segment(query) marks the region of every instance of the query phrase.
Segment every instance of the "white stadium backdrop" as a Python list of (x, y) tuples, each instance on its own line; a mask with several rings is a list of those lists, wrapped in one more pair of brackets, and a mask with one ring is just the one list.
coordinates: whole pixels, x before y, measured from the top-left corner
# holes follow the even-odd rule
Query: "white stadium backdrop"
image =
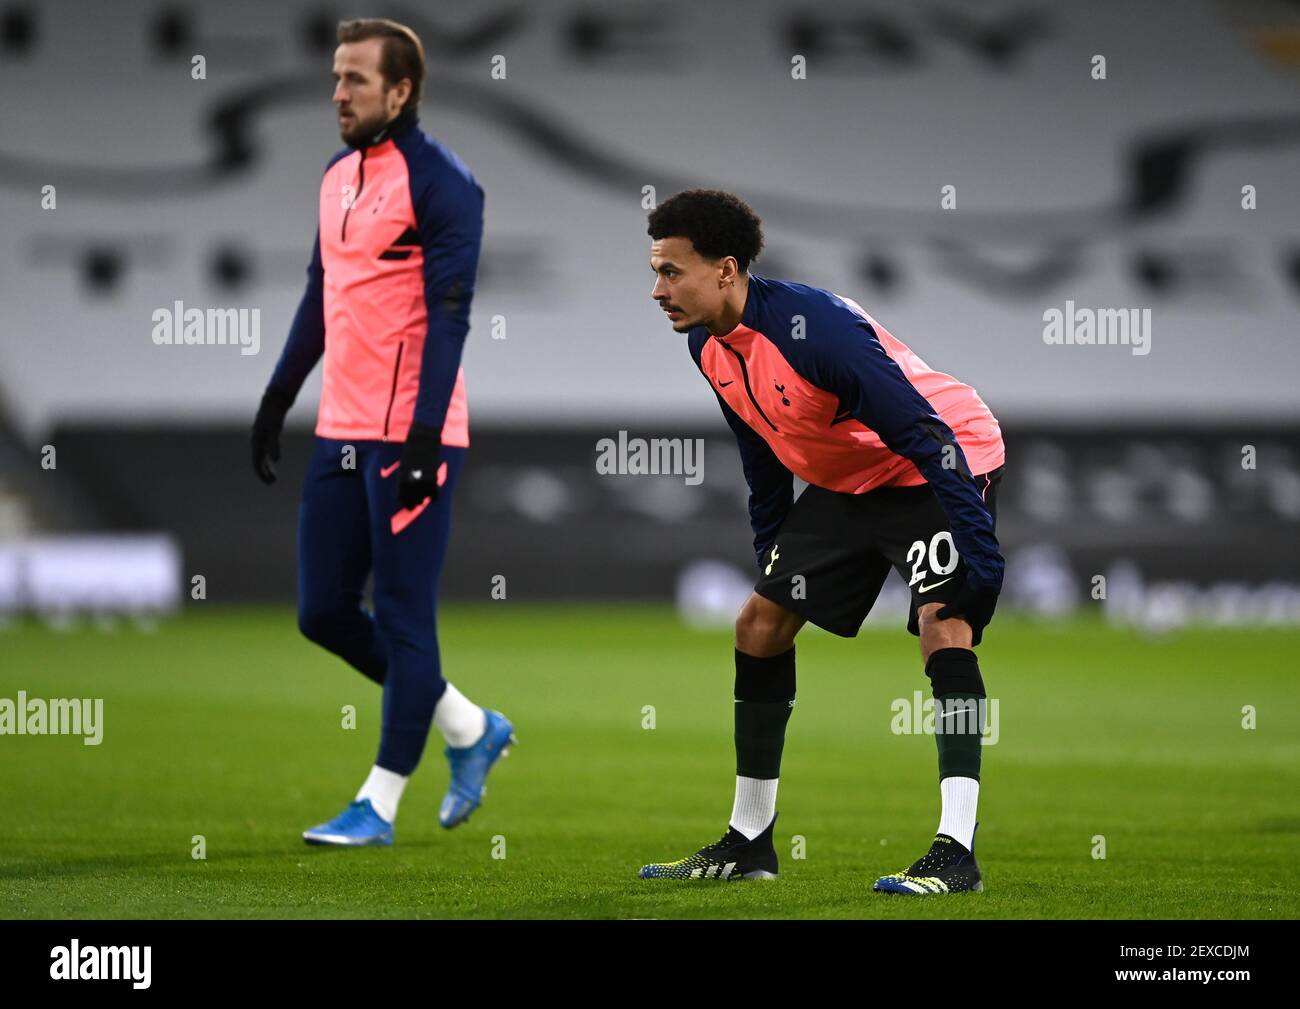
[[(464, 157), (487, 190), (487, 243), (465, 360), (472, 422), (720, 422), (682, 343), (650, 301), (643, 185), (662, 198), (687, 185), (726, 187), (750, 198), (767, 222), (769, 250), (755, 272), (816, 283), (856, 299), (929, 362), (974, 384), (1003, 419), (1296, 418), (1300, 289), (1300, 115), (1295, 68), (1270, 58), (1229, 4), (1102, 1), (1081, 5), (862, 4), (840, 7), (778, 3), (659, 5), (562, 3), (397, 5), (391, 12), (425, 35), (430, 69), (421, 122)], [(328, 156), (339, 147), (329, 108), (332, 12), (310, 4), (227, 3), (169, 16), (160, 4), (78, 4), (42, 3), (41, 30), (24, 53), (0, 60), (5, 94), (42, 97), (8, 102), (0, 159), (0, 393), (28, 438), (70, 419), (230, 422), (250, 419), (298, 301), (315, 224), (316, 185)], [(154, 345), (152, 314), (179, 301), (187, 307), (258, 309), (261, 352)], [(1151, 309), (1150, 352), (1045, 343), (1045, 312), (1090, 309)], [(309, 424), (319, 372), (293, 415)], [(192, 55), (205, 56), (206, 80), (191, 79)], [(940, 209), (942, 187), (955, 186), (956, 209)], [(1106, 57), (1106, 79), (1092, 78), (1093, 56)], [(1243, 209), (1243, 186), (1253, 186), (1258, 209)], [(55, 186), (56, 208), (41, 208), (45, 185)]]

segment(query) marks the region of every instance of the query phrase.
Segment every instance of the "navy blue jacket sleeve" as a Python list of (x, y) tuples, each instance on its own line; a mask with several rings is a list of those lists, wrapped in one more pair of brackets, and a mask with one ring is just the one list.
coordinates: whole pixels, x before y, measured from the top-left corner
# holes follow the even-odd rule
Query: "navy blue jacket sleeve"
[[(721, 395), (714, 389), (720, 407), (737, 440), (744, 474), (750, 491), (749, 510), (757, 561), (761, 565), (764, 556), (771, 547), (793, 501), (793, 475), (780, 461), (765, 440), (746, 424), (727, 404)], [(705, 330), (693, 330), (687, 340), (688, 351), (712, 388), (712, 381), (704, 371), (702, 363), (702, 350), (709, 337)]]
[(422, 188), (414, 208), (423, 251), (424, 294), (428, 319), (414, 422), (429, 428), (443, 428), (469, 326), (469, 317), (482, 243), (484, 199), (482, 188), (472, 178), (450, 170)]
[(323, 272), (320, 249), (320, 238), (318, 229), (310, 263), (307, 270), (307, 286), (291, 324), (288, 337), (268, 385), (279, 390), (291, 400), (295, 399), (308, 375), (323, 354), (325, 334), (323, 303)]
[(812, 380), (839, 396), (842, 408), (878, 434), (888, 449), (914, 463), (932, 488), (947, 517), (956, 550), (968, 569), (967, 582), (973, 588), (1001, 589), (1004, 566), (992, 520), (955, 435), (887, 353), (870, 325), (863, 319), (819, 356), (817, 368), (823, 373)]
[(772, 545), (793, 501), (793, 476), (777, 457), (769, 445), (732, 410), (715, 390), (722, 411), (737, 440), (745, 477), (750, 489), (749, 512), (757, 561), (761, 565), (764, 557)]

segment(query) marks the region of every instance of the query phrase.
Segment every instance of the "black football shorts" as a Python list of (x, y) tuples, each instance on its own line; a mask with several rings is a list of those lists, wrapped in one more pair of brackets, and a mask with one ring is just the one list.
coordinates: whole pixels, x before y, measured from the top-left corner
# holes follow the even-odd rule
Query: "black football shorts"
[[(928, 483), (912, 487), (883, 487), (860, 494), (834, 492), (810, 484), (791, 507), (771, 548), (766, 552), (755, 592), (828, 631), (844, 637), (855, 637), (877, 598), (891, 567), (897, 569), (912, 591), (907, 630), (919, 636), (918, 607), (931, 602), (948, 603), (966, 579), (966, 567), (956, 551), (945, 514)], [(996, 494), (1005, 466), (974, 478), (991, 514), (996, 520)]]

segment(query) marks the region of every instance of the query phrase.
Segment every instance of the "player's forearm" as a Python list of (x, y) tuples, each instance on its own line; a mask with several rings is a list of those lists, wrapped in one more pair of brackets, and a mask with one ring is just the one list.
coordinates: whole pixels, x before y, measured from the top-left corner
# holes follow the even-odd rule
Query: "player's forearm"
[(754, 534), (754, 549), (759, 563), (770, 548), (793, 502), (793, 475), (780, 461), (765, 442), (740, 420), (715, 390), (723, 415), (736, 437), (744, 475), (750, 491), (749, 508), (751, 527)]
[(889, 448), (913, 462), (930, 485), (948, 519), (954, 545), (978, 586), (1000, 590), (1004, 564), (994, 530), (993, 521), (975, 484), (964, 453), (954, 433), (936, 414), (924, 413), (906, 425), (881, 435)]
[(955, 469), (945, 469), (940, 461), (931, 460), (923, 467), (918, 467), (929, 482), (948, 520), (955, 548), (972, 576), (969, 580), (980, 587), (1000, 591), (1003, 578), (1004, 562), (994, 530), (993, 521), (974, 482), (962, 472)]
[(754, 535), (754, 547), (759, 564), (771, 547), (793, 503), (793, 476), (775, 460), (746, 459), (742, 456), (746, 478), (750, 488), (749, 508), (751, 525)]
[(268, 384), (292, 400), (296, 397), (307, 377), (323, 354), (325, 333), (323, 303), (323, 284), (318, 277), (309, 277), (308, 284), (290, 327), (288, 338)]
[(956, 550), (966, 564), (973, 586), (1000, 590), (1004, 564), (993, 529), (993, 521), (974, 482), (964, 453), (956, 436), (927, 399), (921, 395), (874, 338), (862, 354), (852, 356), (841, 364), (842, 398), (846, 399), (855, 417), (876, 432), (889, 450), (911, 461), (930, 484), (947, 517)]
[(754, 535), (754, 547), (757, 561), (761, 565), (763, 558), (771, 548), (789, 510), (793, 499), (792, 488), (786, 495), (763, 500), (751, 495), (749, 508), (752, 528)]
[(431, 331), (426, 338), (422, 358), (420, 382), (413, 418), (415, 423), (428, 428), (439, 428), (443, 426), (454, 389), (456, 378), (460, 365), (466, 329), (461, 329), (457, 332)]
[(429, 322), (422, 353), (420, 379), (414, 414), (414, 422), (424, 427), (442, 428), (451, 401), (469, 327), (469, 317), (473, 291), (473, 271), (445, 280), (441, 280), (426, 288), (426, 300)]

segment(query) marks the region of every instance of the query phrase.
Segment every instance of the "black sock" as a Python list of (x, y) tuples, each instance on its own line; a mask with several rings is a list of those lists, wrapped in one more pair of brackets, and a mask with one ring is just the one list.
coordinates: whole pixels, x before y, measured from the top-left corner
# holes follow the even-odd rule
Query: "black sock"
[(778, 779), (786, 726), (795, 700), (795, 648), (793, 644), (788, 651), (772, 657), (757, 657), (735, 650), (736, 675), (735, 682), (735, 743), (737, 759), (737, 775), (759, 779)]
[(961, 776), (979, 779), (980, 773), (985, 700), (985, 690), (975, 653), (967, 648), (942, 648), (932, 653), (924, 668), (931, 681), (935, 702), (935, 737), (937, 742), (940, 780), (950, 776)]

